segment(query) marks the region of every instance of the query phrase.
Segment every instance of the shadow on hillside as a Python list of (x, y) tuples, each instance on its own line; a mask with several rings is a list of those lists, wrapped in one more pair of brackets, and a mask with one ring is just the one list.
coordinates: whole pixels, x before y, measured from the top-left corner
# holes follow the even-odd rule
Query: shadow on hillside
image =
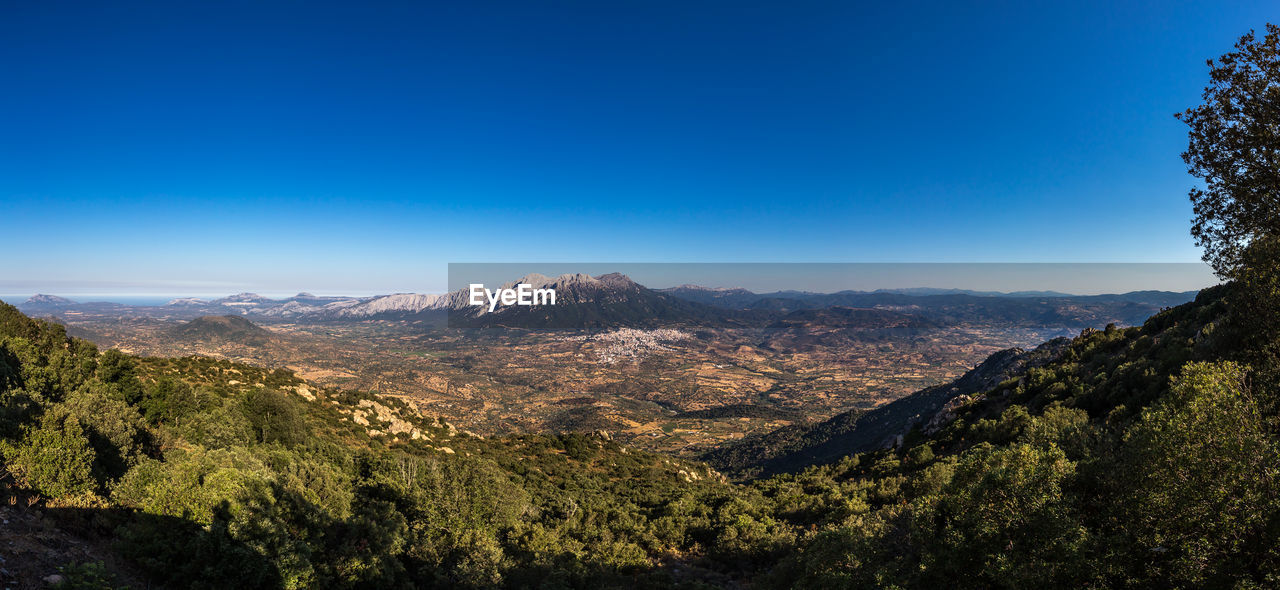
[(273, 564), (250, 547), (232, 538), (227, 525), (232, 520), (225, 502), (215, 510), (213, 522), (207, 528), (196, 522), (182, 518), (149, 514), (118, 508), (32, 508), (70, 536), (108, 546), (148, 580), (148, 585), (173, 588), (279, 588), (282, 584), (281, 576)]

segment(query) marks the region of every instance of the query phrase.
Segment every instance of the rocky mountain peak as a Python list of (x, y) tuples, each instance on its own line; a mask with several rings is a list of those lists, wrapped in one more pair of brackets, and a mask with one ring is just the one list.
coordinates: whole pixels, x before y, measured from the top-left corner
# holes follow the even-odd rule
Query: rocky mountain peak
[(613, 272), (615, 273), (602, 274), (594, 279), (607, 286), (613, 287), (632, 288), (639, 286), (634, 281), (624, 274)]
[(75, 304), (75, 301), (65, 298), (53, 295), (43, 294), (35, 294), (26, 301), (26, 304), (60, 305), (71, 305)]
[(214, 301), (214, 303), (257, 303), (270, 302), (272, 300), (256, 293), (244, 292), (220, 299)]

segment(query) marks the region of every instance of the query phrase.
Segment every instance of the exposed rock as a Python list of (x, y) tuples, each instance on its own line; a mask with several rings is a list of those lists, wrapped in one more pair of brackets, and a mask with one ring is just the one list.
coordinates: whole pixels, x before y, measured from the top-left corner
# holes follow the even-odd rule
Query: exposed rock
[(338, 301), (313, 310), (335, 318), (361, 318), (393, 313), (416, 313), (431, 309), (437, 309), (444, 299), (443, 295), (431, 294), (401, 293), (376, 297), (358, 301)]
[(295, 392), (300, 396), (309, 401), (315, 401), (316, 397), (314, 393), (310, 390), (308, 386), (304, 384), (293, 387)]
[(926, 435), (931, 436), (956, 419), (956, 409), (974, 400), (972, 396), (966, 394), (962, 394), (947, 401), (943, 406), (930, 420), (925, 426), (923, 431)]
[(364, 416), (370, 412), (379, 422), (388, 424), (387, 431), (393, 435), (405, 433), (411, 436), (415, 433), (421, 434), (413, 425), (401, 419), (396, 411), (378, 402), (366, 399), (361, 399), (358, 404), (359, 408), (363, 408), (367, 411), (357, 410), (353, 416), (357, 423), (368, 424), (368, 419)]

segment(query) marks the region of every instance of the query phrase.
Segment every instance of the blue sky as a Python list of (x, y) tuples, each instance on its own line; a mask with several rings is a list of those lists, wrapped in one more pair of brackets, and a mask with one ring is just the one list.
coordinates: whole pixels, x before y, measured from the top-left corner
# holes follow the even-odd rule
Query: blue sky
[(1205, 59), (1219, 55), (1249, 28), (1263, 28), (1273, 3), (1236, 3), (678, 2), (456, 2), (0, 3), (0, 210), (4, 214), (0, 292), (219, 294), (233, 291), (351, 293), (442, 290), (448, 262), (556, 261), (753, 262), (1193, 262), (1199, 257), (1188, 234), (1190, 178), (1179, 158), (1186, 130), (1171, 114), (1196, 103), (1207, 78)]

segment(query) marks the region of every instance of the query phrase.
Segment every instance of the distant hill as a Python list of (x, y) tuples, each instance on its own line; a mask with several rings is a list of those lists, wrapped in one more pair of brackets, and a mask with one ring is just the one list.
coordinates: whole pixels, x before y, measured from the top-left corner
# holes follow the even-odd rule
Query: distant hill
[(176, 298), (169, 301), (164, 305), (168, 306), (200, 306), (207, 305), (210, 303), (204, 299), (193, 297), (184, 297), (180, 298)]
[(1138, 291), (1120, 294), (1090, 295), (1075, 295), (1051, 291), (1024, 291), (1014, 292), (978, 291), (962, 289), (918, 288), (882, 289), (874, 291), (860, 291), (848, 290), (831, 293), (821, 293), (801, 291), (784, 291), (757, 293), (742, 288), (724, 289), (700, 287), (695, 285), (683, 285), (679, 287), (659, 290), (664, 293), (705, 304), (732, 309), (769, 309), (780, 310), (811, 309), (835, 306), (858, 307), (872, 307), (884, 305), (899, 305), (909, 302), (923, 304), (927, 307), (939, 307), (980, 298), (994, 300), (1049, 300), (1085, 302), (1130, 302), (1159, 308), (1175, 306), (1193, 300), (1198, 292)]
[(72, 308), (78, 305), (76, 301), (62, 297), (44, 294), (36, 294), (17, 306), (27, 313), (36, 314), (48, 314), (55, 313)]
[(274, 300), (258, 294), (245, 292), (214, 300), (213, 299), (212, 304), (228, 305), (254, 305), (274, 303)]
[(843, 307), (799, 310), (789, 313), (767, 326), (760, 347), (774, 350), (804, 351), (813, 349), (847, 346), (855, 342), (910, 339), (941, 327), (938, 322), (918, 315), (877, 309), (862, 309)]
[(118, 310), (128, 307), (118, 303), (96, 302), (83, 303), (59, 296), (44, 294), (36, 294), (16, 306), (25, 313), (39, 315), (50, 314), (52, 315), (71, 310), (77, 310), (89, 308), (103, 310)]
[(789, 313), (797, 311), (840, 307), (887, 310), (908, 313), (944, 323), (969, 322), (1016, 326), (1053, 327), (1076, 331), (1086, 327), (1099, 327), (1107, 324), (1136, 325), (1161, 309), (1192, 301), (1197, 292), (1140, 291), (1122, 294), (1086, 296), (1066, 296), (1026, 292), (1012, 294), (924, 289), (884, 290), (875, 292), (847, 291), (832, 293), (816, 293), (793, 291), (756, 294), (736, 288), (719, 297), (719, 290), (683, 286), (663, 292), (729, 310), (747, 310), (769, 313)]
[(704, 304), (733, 309), (745, 309), (760, 299), (761, 296), (746, 289), (740, 288), (710, 288), (687, 284), (676, 287), (656, 290), (661, 293)]
[(1072, 297), (1076, 295), (1054, 291), (1022, 291), (1008, 292), (968, 290), (970, 289), (916, 287), (918, 288), (878, 289), (873, 293), (891, 293), (922, 296), (927, 295), (952, 295), (959, 294), (966, 295), (1000, 297)]
[(44, 294), (36, 294), (25, 301), (24, 305), (52, 305), (57, 306), (74, 305), (77, 303), (70, 299), (52, 295)]
[(191, 343), (216, 344), (237, 344), (251, 346), (260, 346), (269, 342), (273, 337), (271, 332), (240, 316), (223, 315), (219, 316), (201, 316), (171, 329), (169, 334), (176, 339)]
[(702, 458), (723, 472), (741, 476), (764, 476), (800, 470), (808, 466), (830, 462), (847, 455), (880, 449), (915, 424), (926, 423), (952, 400), (986, 391), (1003, 381), (1026, 373), (1028, 369), (1054, 362), (1070, 343), (1068, 338), (1058, 338), (1029, 351), (1015, 348), (997, 352), (954, 381), (925, 389), (869, 411), (856, 410), (838, 415), (818, 424), (801, 424), (784, 427), (760, 436), (751, 437), (730, 445), (712, 450)]

